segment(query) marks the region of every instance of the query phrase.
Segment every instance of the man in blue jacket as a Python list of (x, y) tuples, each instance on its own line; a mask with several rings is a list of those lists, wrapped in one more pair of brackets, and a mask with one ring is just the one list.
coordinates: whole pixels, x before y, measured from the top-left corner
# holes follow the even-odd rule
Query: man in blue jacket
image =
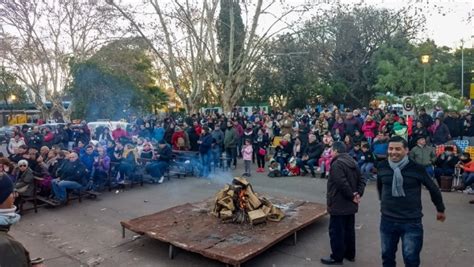
[(206, 126), (202, 127), (202, 131), (199, 141), (198, 139), (200, 158), (201, 156), (201, 171), (200, 176), (203, 177), (207, 177), (209, 176), (211, 159), (211, 149), (213, 142), (213, 138), (211, 134), (210, 133), (210, 129)]

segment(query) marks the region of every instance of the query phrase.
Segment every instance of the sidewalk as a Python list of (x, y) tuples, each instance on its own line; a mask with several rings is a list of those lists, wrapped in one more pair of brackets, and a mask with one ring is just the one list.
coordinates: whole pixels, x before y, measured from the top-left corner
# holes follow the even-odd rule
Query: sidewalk
[[(14, 227), (11, 233), (27, 247), (33, 257), (45, 257), (47, 266), (85, 266), (90, 265), (115, 266), (223, 266), (221, 263), (209, 260), (199, 255), (179, 250), (174, 260), (168, 259), (168, 245), (145, 238), (135, 237), (133, 233), (127, 232), (125, 240), (121, 238), (120, 221), (148, 214), (187, 202), (194, 202), (213, 196), (226, 182), (230, 182), (233, 176), (229, 173), (218, 173), (208, 180), (189, 177), (182, 179), (173, 179), (160, 185), (147, 185), (120, 192), (107, 192), (101, 195), (99, 200), (85, 200), (81, 203), (73, 202), (68, 206), (54, 209), (40, 209), (38, 213), (30, 212), (24, 215), (20, 223)], [(468, 203), (474, 196), (460, 193), (442, 193), (447, 207), (447, 221), (441, 224), (435, 220), (435, 210), (426, 191), (423, 192), (425, 239), (422, 257), (422, 266), (436, 266), (463, 267), (473, 266), (472, 257), (474, 250), (474, 233), (472, 224), (474, 220), (474, 205)], [(297, 246), (292, 246), (289, 240), (280, 243), (243, 265), (248, 266), (322, 266), (319, 262), (320, 257), (329, 255), (328, 216), (300, 232)], [(345, 263), (346, 266), (381, 266), (378, 228), (379, 218), (379, 205), (375, 184), (368, 184), (365, 195), (362, 200), (360, 211), (356, 217), (357, 253), (356, 263)], [(274, 195), (284, 195), (316, 202), (325, 203), (326, 179), (306, 177), (294, 177), (270, 178), (263, 174), (254, 172), (249, 179), (257, 192), (264, 192)], [(237, 175), (243, 174), (243, 165), (240, 160), (237, 170), (232, 171)], [(398, 262), (402, 267), (402, 259), (399, 251)]]

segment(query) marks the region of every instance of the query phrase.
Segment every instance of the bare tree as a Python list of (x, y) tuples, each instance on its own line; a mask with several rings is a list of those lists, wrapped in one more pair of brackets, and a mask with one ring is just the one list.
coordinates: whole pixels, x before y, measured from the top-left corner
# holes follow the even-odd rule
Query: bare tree
[[(33, 100), (46, 119), (56, 112), (68, 119), (71, 110), (65, 110), (62, 101), (70, 76), (70, 66), (73, 62), (82, 60), (90, 56), (96, 48), (108, 40), (110, 33), (114, 33), (114, 19), (113, 10), (106, 4), (99, 4), (93, 1), (76, 1), (72, 0), (52, 1), (30, 0), (0, 0), (0, 25), (3, 30), (0, 37), (4, 48), (0, 56), (6, 65), (31, 92)], [(47, 101), (51, 102), (52, 108), (48, 109), (45, 104)]]
[[(145, 6), (140, 10), (135, 7), (121, 5), (113, 0), (108, 0), (109, 4), (115, 8), (129, 21), (131, 25), (142, 37), (147, 39), (149, 44), (166, 71), (173, 88), (189, 112), (195, 112), (199, 106), (206, 100), (205, 95), (220, 99), (225, 112), (231, 111), (242, 95), (242, 90), (259, 60), (264, 52), (264, 44), (276, 34), (287, 29), (289, 25), (283, 21), (289, 15), (298, 11), (303, 12), (300, 6), (286, 7), (277, 15), (272, 12), (274, 5), (281, 4), (278, 0), (265, 1), (261, 0), (251, 1), (242, 1), (245, 19), (245, 36), (244, 47), (239, 55), (233, 55), (235, 41), (233, 33), (235, 26), (233, 22), (234, 14), (230, 12), (230, 35), (227, 68), (225, 72), (221, 67), (222, 58), (218, 55), (216, 38), (217, 34), (216, 25), (219, 4), (220, 0), (173, 0), (165, 1), (151, 0), (145, 1)], [(144, 15), (150, 15), (150, 20), (157, 20), (159, 25), (150, 25), (143, 22)], [(259, 24), (263, 15), (272, 18), (270, 22), (260, 29)], [(146, 12), (151, 7), (155, 14)], [(150, 31), (150, 26), (154, 27), (155, 31)]]

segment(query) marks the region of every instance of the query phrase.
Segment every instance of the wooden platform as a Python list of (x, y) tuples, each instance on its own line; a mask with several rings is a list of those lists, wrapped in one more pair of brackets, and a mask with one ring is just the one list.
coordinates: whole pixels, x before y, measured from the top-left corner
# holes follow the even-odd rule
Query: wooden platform
[(223, 223), (219, 219), (207, 214), (213, 200), (185, 204), (178, 206), (149, 215), (121, 222), (124, 238), (126, 229), (170, 244), (169, 251), (170, 258), (174, 258), (174, 247), (197, 253), (211, 259), (235, 266), (239, 266), (287, 237), (293, 235), (296, 244), (297, 231), (313, 223), (327, 214), (325, 205), (310, 202), (294, 200), (287, 198), (273, 198), (269, 197), (270, 201), (283, 210), (286, 216), (281, 222), (269, 222), (255, 226)]

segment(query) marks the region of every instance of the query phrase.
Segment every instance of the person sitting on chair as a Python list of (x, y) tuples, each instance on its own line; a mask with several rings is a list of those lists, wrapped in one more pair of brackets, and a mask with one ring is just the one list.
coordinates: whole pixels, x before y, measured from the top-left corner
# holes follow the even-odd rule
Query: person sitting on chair
[(440, 185), (441, 187), (441, 176), (451, 176), (454, 174), (456, 165), (459, 161), (459, 157), (456, 155), (454, 153), (453, 147), (449, 146), (447, 146), (444, 152), (437, 157), (435, 162), (434, 175), (437, 181), (439, 187)]
[[(164, 182), (164, 175), (166, 171), (169, 167), (172, 156), (172, 151), (169, 145), (163, 140), (161, 140), (158, 146), (158, 150), (155, 156), (154, 161), (146, 166), (146, 171), (153, 177), (152, 182), (157, 182), (160, 184)], [(157, 177), (160, 180), (156, 181)]]
[(58, 171), (59, 178), (52, 180), (52, 186), (54, 198), (53, 200), (61, 204), (66, 202), (67, 198), (67, 189), (82, 190), (87, 184), (87, 170), (83, 163), (79, 160), (78, 153), (73, 152), (68, 155), (68, 160), (62, 165)]
[(99, 154), (94, 157), (93, 168), (92, 181), (93, 179), (93, 190), (97, 191), (101, 191), (106, 181), (110, 167), (110, 159), (106, 153), (104, 147), (99, 146), (97, 150)]
[[(474, 182), (474, 161), (471, 160), (470, 155), (469, 153), (465, 152), (460, 156), (460, 161), (457, 165), (456, 163), (456, 168), (460, 168), (463, 173), (462, 176), (463, 184), (459, 186), (455, 187), (455, 190), (464, 190), (469, 186), (471, 186)], [(468, 193), (472, 192), (473, 191), (472, 187)]]
[(33, 171), (28, 167), (28, 161), (26, 160), (20, 160), (18, 163), (18, 168), (16, 171), (16, 181), (14, 186), (15, 188), (15, 192), (19, 194), (19, 196), (16, 200), (16, 205), (20, 200), (21, 202), (21, 197), (30, 197), (34, 195), (34, 187), (33, 183), (35, 182), (34, 179)]

